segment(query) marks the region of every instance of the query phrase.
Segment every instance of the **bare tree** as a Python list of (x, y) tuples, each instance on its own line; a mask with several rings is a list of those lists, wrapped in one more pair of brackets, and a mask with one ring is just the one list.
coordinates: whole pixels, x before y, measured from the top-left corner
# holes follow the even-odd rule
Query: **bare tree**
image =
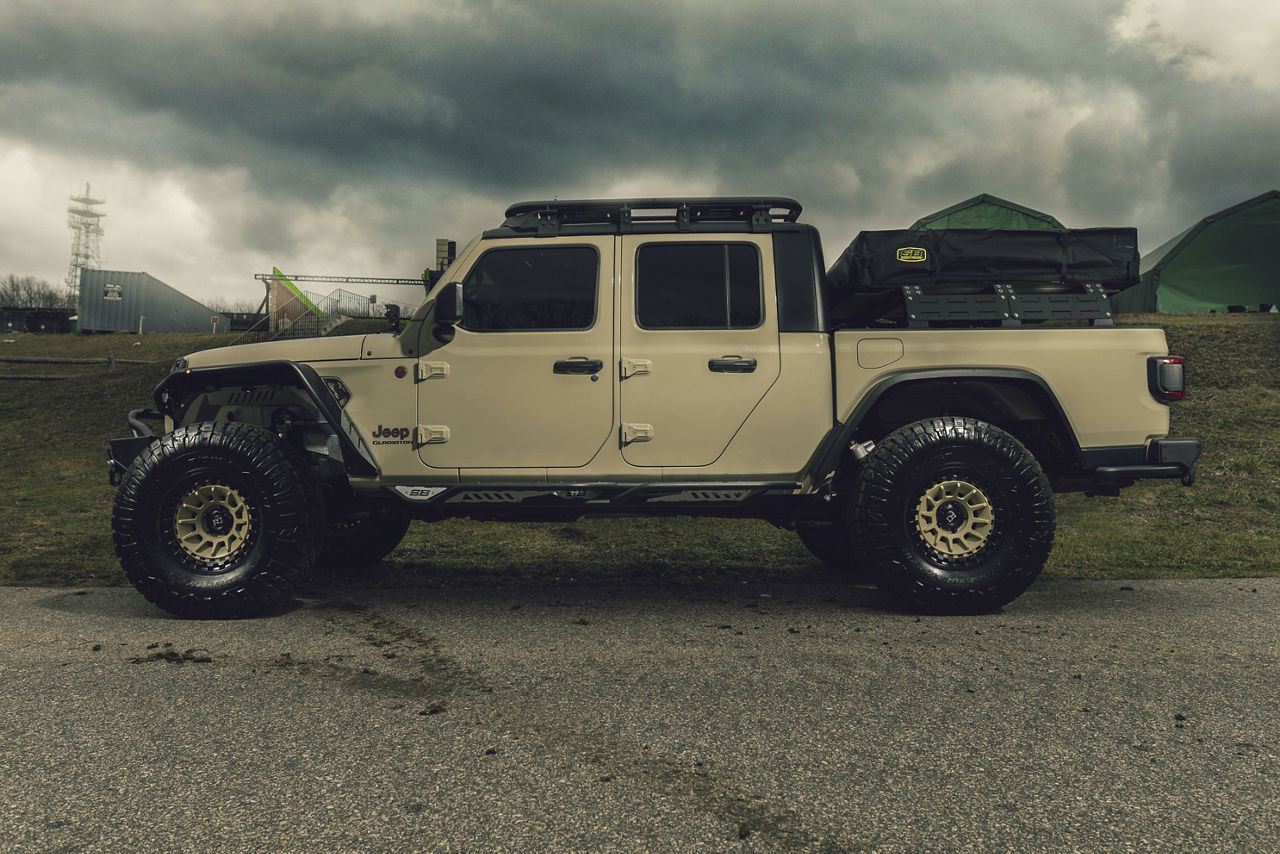
[(256, 313), (260, 307), (262, 300), (243, 299), (233, 300), (221, 295), (217, 295), (204, 300), (204, 304), (213, 311), (225, 314), (232, 313)]
[(64, 291), (55, 287), (48, 282), (32, 276), (18, 276), (14, 274), (9, 274), (0, 279), (0, 306), (19, 308), (75, 308), (75, 300)]

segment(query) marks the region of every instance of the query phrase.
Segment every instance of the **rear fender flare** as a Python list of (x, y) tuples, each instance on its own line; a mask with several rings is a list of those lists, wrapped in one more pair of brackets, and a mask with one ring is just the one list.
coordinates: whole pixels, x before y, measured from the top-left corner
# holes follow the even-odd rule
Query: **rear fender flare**
[(810, 475), (819, 480), (836, 469), (843, 455), (847, 453), (856, 432), (881, 399), (891, 390), (907, 384), (933, 380), (990, 380), (1004, 382), (1030, 383), (1037, 388), (1050, 409), (1049, 415), (1062, 430), (1069, 443), (1068, 450), (1083, 467), (1084, 459), (1078, 440), (1063, 407), (1045, 380), (1037, 374), (1025, 370), (968, 368), (917, 371), (900, 374), (885, 378), (871, 387), (858, 403), (845, 421), (836, 423), (814, 456), (809, 467)]

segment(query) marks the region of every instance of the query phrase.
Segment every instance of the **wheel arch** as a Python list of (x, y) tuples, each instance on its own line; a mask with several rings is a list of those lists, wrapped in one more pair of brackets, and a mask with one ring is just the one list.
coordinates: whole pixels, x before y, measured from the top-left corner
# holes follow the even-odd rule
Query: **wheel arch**
[(348, 475), (375, 477), (380, 473), (372, 455), (352, 423), (316, 370), (311, 365), (287, 360), (273, 360), (232, 365), (182, 369), (171, 373), (154, 389), (153, 398), (159, 411), (176, 420), (182, 408), (198, 395), (231, 388), (250, 390), (261, 386), (276, 385), (295, 389), (313, 405), (320, 420), (324, 422), (337, 438)]
[(897, 428), (925, 418), (948, 415), (975, 418), (993, 424), (1018, 438), (1031, 449), (1046, 469), (1081, 467), (1083, 461), (1080, 445), (1064, 409), (1046, 381), (1034, 372), (1018, 369), (969, 369), (918, 370), (885, 378), (871, 387), (843, 422), (838, 422), (817, 455), (810, 471), (818, 479), (837, 469), (853, 443), (879, 440)]

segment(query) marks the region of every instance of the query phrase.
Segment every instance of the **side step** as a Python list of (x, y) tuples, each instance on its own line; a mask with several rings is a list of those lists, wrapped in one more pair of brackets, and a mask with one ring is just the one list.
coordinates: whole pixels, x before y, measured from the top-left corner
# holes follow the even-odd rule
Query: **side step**
[(713, 507), (738, 508), (762, 498), (791, 498), (802, 486), (797, 482), (694, 482), (690, 483), (660, 482), (655, 483), (550, 483), (431, 485), (398, 485), (385, 488), (404, 502), (424, 509), (429, 508), (450, 515), (466, 515), (473, 510), (487, 508), (497, 511), (556, 510), (585, 514), (633, 511), (643, 514), (653, 514), (687, 509), (693, 513), (704, 512)]

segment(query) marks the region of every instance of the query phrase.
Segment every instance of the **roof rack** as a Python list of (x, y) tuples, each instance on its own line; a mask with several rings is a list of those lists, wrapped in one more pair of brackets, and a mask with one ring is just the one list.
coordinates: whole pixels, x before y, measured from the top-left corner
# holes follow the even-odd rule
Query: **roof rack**
[(796, 222), (802, 209), (800, 202), (784, 197), (713, 197), (709, 198), (674, 198), (550, 201), (532, 201), (513, 204), (506, 211), (506, 220), (501, 227), (517, 232), (551, 236), (566, 232), (624, 232), (662, 230), (688, 231), (698, 224), (723, 223), (745, 224), (750, 230), (763, 230), (775, 224)]

